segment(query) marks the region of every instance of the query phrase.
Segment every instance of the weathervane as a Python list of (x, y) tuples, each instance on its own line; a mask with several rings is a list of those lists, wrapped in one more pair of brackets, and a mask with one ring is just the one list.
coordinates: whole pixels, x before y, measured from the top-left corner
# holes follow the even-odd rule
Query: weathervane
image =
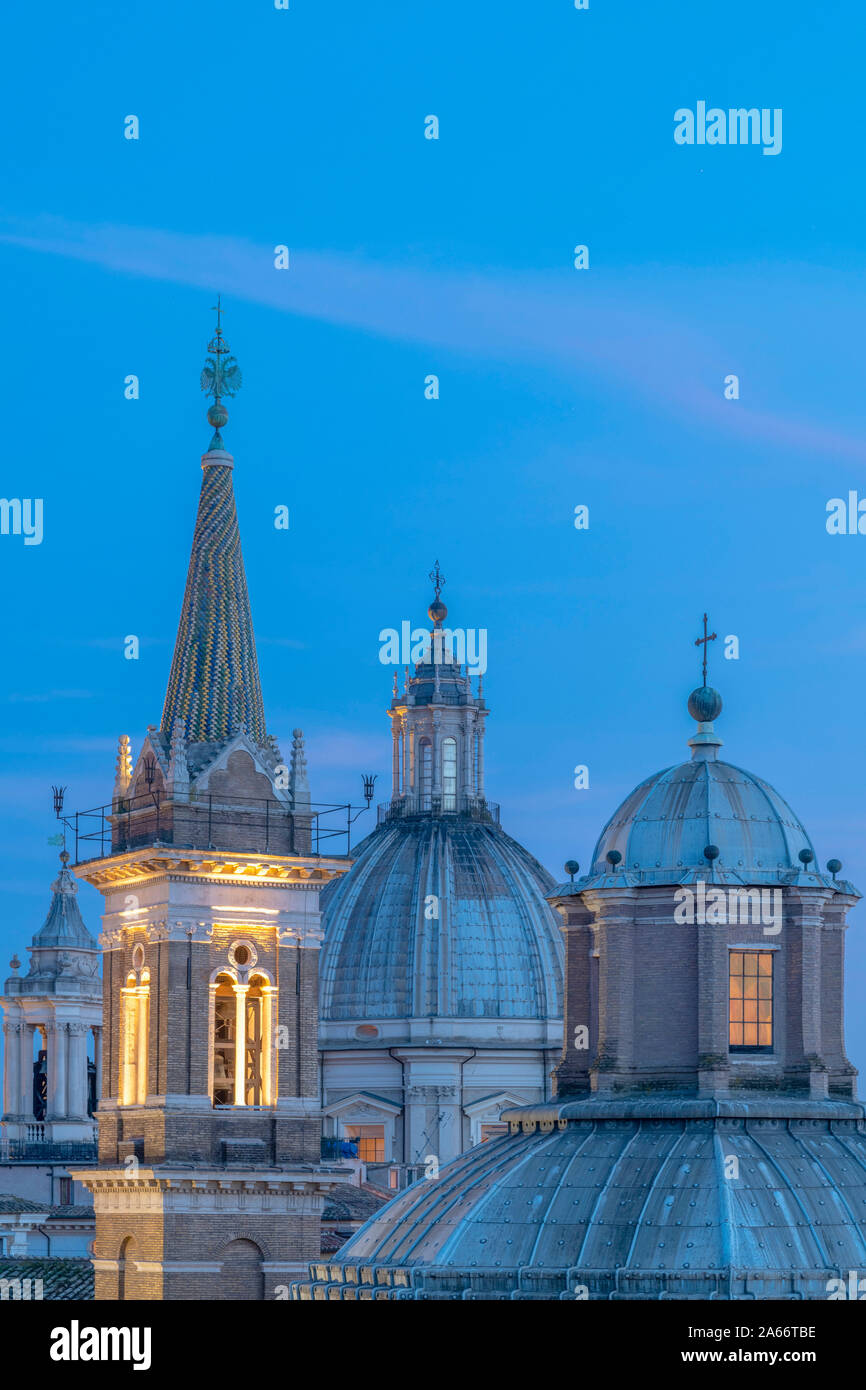
[(705, 688), (707, 684), (707, 654), (709, 641), (717, 640), (717, 634), (714, 632), (708, 635), (707, 631), (708, 623), (708, 617), (706, 613), (703, 614), (703, 636), (695, 640), (695, 646), (703, 646), (702, 680), (702, 684)]
[(217, 312), (217, 325), (215, 334), (208, 344), (209, 355), (200, 376), (201, 390), (214, 397), (214, 403), (207, 412), (207, 419), (216, 430), (208, 450), (222, 450), (223, 446), (220, 430), (228, 421), (228, 411), (222, 403), (222, 397), (233, 397), (242, 387), (242, 374), (234, 356), (230, 355), (229, 346), (223, 335), (221, 325), (221, 296), (218, 296), (217, 305), (211, 307)]
[(434, 586), (435, 598), (438, 602), (442, 588), (446, 582), (444, 576), (441, 572), (438, 559), (437, 558), (434, 568), (429, 574), (429, 578)]

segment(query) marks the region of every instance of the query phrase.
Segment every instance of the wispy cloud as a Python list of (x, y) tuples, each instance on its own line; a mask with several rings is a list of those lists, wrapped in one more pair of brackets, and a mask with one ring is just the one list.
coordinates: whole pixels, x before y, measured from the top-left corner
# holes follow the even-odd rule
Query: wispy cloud
[[(68, 643), (74, 646), (83, 646), (98, 649), (122, 651), (125, 637), (121, 636), (102, 638), (86, 638)], [(165, 645), (168, 639), (164, 638), (155, 638), (143, 636), (138, 636), (139, 648)]]
[[(451, 271), (384, 265), (292, 248), (292, 270), (278, 273), (273, 267), (273, 248), (228, 237), (200, 236), (139, 227), (82, 224), (51, 217), (0, 220), (0, 242), (88, 262), (128, 274), (212, 290), (217, 283), (225, 294), (270, 306), (275, 310), (351, 327), (389, 338), (437, 346), (466, 355), (544, 364), (568, 374), (616, 380), (635, 396), (682, 420), (696, 420), (722, 434), (781, 447), (866, 460), (866, 442), (847, 433), (778, 412), (753, 408), (741, 399), (733, 409), (717, 385), (720, 344), (697, 315), (673, 314), (662, 302), (640, 303), (631, 285), (617, 284), (615, 276), (596, 281), (583, 274), (565, 282), (552, 276)], [(798, 286), (797, 267), (788, 268)]]
[(94, 698), (94, 693), (86, 690), (55, 690), (41, 692), (25, 693), (11, 693), (6, 697), (8, 703), (46, 703), (67, 700), (84, 700)]
[[(60, 736), (52, 738), (40, 738), (37, 751), (41, 755), (57, 753), (83, 752), (87, 753), (105, 751), (114, 752), (117, 748), (117, 738), (97, 736), (75, 736), (67, 737)], [(29, 735), (23, 734), (17, 737), (0, 737), (0, 752), (11, 754), (22, 754), (32, 759), (34, 755), (33, 745)]]

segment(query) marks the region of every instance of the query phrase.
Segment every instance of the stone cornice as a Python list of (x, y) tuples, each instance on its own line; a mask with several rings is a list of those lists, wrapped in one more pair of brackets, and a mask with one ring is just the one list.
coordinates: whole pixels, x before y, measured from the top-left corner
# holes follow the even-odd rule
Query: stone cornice
[(231, 915), (205, 904), (192, 913), (188, 912), (183, 916), (164, 917), (165, 903), (153, 909), (142, 910), (142, 915), (113, 926), (106, 925), (99, 938), (103, 950), (126, 948), (137, 935), (150, 943), (173, 942), (211, 945), (216, 934), (274, 931), (279, 947), (302, 946), (309, 949), (318, 949), (324, 936), (316, 913), (313, 921), (304, 921), (304, 914), (291, 911), (259, 918), (254, 908), (249, 910), (249, 918), (245, 918), (242, 906)]
[(156, 879), (204, 880), (222, 884), (228, 880), (241, 881), (246, 885), (285, 883), (294, 887), (317, 889), (347, 871), (353, 860), (338, 856), (287, 856), (211, 850), (194, 850), (150, 845), (140, 849), (74, 865), (76, 876), (103, 891), (113, 885), (140, 882)]
[(179, 1168), (168, 1166), (130, 1170), (115, 1168), (70, 1168), (70, 1176), (82, 1183), (93, 1196), (98, 1214), (114, 1212), (193, 1212), (197, 1210), (245, 1215), (266, 1213), (276, 1218), (290, 1214), (320, 1214), (323, 1198), (334, 1189), (352, 1180), (351, 1170), (299, 1165), (282, 1169)]

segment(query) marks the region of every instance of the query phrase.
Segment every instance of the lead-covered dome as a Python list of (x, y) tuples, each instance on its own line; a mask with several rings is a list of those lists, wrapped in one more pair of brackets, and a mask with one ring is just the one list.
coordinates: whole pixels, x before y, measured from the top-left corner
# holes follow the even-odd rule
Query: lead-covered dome
[(728, 762), (701, 759), (681, 764), (653, 774), (631, 792), (604, 827), (593, 855), (593, 873), (610, 872), (606, 854), (619, 851), (623, 870), (653, 874), (679, 874), (686, 868), (707, 868), (706, 847), (715, 845), (717, 869), (754, 880), (777, 879), (780, 871), (802, 871), (801, 851), (806, 851), (814, 864), (814, 849), (805, 828), (782, 797), (764, 780)]
[(482, 820), (466, 815), (388, 817), (360, 844), (352, 870), (321, 893), (325, 934), (320, 971), (320, 1008), (322, 1020), (446, 1018), (556, 1019), (562, 1014), (562, 944), (558, 917), (545, 900), (555, 882), (538, 861), (495, 823), (496, 809), (487, 804)]
[(817, 871), (814, 848), (805, 829), (789, 805), (767, 781), (737, 766), (720, 760), (717, 755), (721, 742), (707, 716), (719, 714), (722, 700), (713, 689), (704, 686), (692, 693), (688, 704), (693, 717), (703, 719), (689, 743), (694, 752), (691, 760), (655, 773), (637, 786), (610, 817), (596, 844), (589, 878), (611, 874), (612, 869), (641, 883), (686, 881), (690, 873), (712, 871), (714, 881), (752, 883), (789, 882), (792, 874), (808, 874), (810, 880), (824, 881)]
[(827, 1299), (832, 1282), (866, 1266), (866, 1139), (862, 1104), (773, 1098), (759, 1093), (738, 1099), (594, 1099), (507, 1112), (514, 1133), (474, 1148), (442, 1170), (437, 1179), (419, 1181), (382, 1208), (350, 1239), (333, 1261), (312, 1266), (310, 1281), (293, 1286), (294, 1299), (435, 1298), (573, 1299), (581, 1287), (585, 1298)]

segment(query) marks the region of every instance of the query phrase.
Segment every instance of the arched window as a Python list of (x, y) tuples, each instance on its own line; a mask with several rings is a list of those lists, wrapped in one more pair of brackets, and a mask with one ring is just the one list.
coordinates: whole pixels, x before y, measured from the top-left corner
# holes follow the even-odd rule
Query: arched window
[(213, 1105), (230, 1105), (234, 1103), (235, 1085), (235, 1057), (237, 1013), (233, 980), (227, 976), (219, 976), (214, 993), (214, 1022), (213, 1035), (214, 1043), (213, 1066)]
[(260, 980), (254, 979), (249, 985), (245, 998), (246, 1019), (245, 1028), (245, 1051), (244, 1100), (246, 1105), (260, 1105), (264, 1103), (263, 1084), (263, 1064), (264, 1006)]
[(147, 968), (130, 971), (121, 992), (120, 1102), (125, 1105), (145, 1104), (147, 1094), (150, 974)]
[(421, 810), (429, 810), (431, 805), (432, 779), (432, 749), (429, 739), (422, 739), (420, 743), (420, 782)]
[(127, 1236), (123, 1241), (120, 1248), (118, 1262), (118, 1276), (117, 1301), (123, 1301), (130, 1297), (129, 1288), (128, 1272), (133, 1272), (131, 1263), (134, 1253), (135, 1243), (132, 1236)]
[(220, 1285), (224, 1290), (223, 1297), (236, 1301), (262, 1301), (265, 1297), (263, 1254), (259, 1246), (249, 1238), (236, 1238), (221, 1250), (222, 1266)]
[(273, 1063), (273, 1004), (275, 992), (265, 974), (254, 972), (242, 981), (223, 971), (212, 982), (212, 1097), (214, 1106), (257, 1106), (274, 1104), (275, 1079)]
[(457, 811), (457, 744), (455, 739), (450, 737), (443, 740), (442, 747), (442, 765), (443, 811)]

